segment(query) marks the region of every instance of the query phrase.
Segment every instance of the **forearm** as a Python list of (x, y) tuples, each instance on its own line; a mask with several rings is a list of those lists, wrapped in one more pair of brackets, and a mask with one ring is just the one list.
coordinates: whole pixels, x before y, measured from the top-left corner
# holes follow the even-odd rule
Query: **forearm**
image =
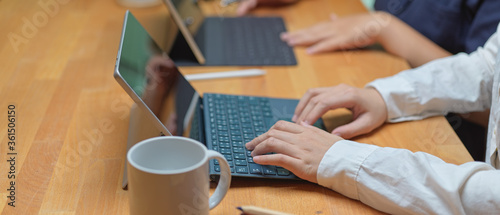
[(430, 40), (396, 17), (385, 12), (377, 12), (375, 16), (385, 16), (381, 19), (387, 19), (388, 21), (384, 27), (383, 25), (377, 40), (385, 49), (388, 52), (406, 59), (412, 67), (417, 67), (433, 60), (445, 57), (452, 55), (451, 54)]

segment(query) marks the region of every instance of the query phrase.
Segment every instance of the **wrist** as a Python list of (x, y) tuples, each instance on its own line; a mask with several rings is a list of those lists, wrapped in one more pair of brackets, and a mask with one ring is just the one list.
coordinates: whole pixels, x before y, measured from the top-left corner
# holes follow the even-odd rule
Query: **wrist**
[(378, 31), (375, 38), (377, 43), (383, 43), (388, 40), (386, 35), (390, 35), (392, 27), (394, 23), (393, 19), (398, 19), (391, 14), (384, 11), (377, 11), (372, 13), (376, 22), (376, 23), (379, 28), (377, 29)]
[(370, 98), (372, 99), (372, 103), (375, 105), (375, 109), (380, 111), (379, 116), (384, 121), (386, 121), (388, 118), (388, 112), (387, 105), (383, 97), (377, 89), (373, 87), (367, 87), (366, 89)]

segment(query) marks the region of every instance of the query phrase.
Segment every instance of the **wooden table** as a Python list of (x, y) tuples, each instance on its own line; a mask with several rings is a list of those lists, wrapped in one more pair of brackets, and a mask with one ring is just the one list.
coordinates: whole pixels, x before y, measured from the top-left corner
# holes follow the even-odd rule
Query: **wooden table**
[[(1, 139), (0, 168), (0, 211), (7, 214), (128, 214), (128, 192), (121, 189), (122, 170), (125, 157), (129, 111), (132, 101), (112, 77), (125, 9), (112, 0), (54, 0), (34, 1), (0, 0), (1, 28), (0, 53), (0, 135)], [(243, 78), (192, 82), (198, 91), (293, 98), (300, 98), (308, 88), (333, 85), (345, 83), (361, 87), (375, 78), (389, 76), (409, 67), (403, 60), (380, 51), (363, 50), (339, 52), (311, 56), (306, 54), (304, 48), (296, 48), (298, 66), (266, 67), (267, 75), (261, 77)], [(371, 208), (318, 185), (303, 181), (261, 180), (234, 178), (230, 191), (221, 204), (213, 210), (211, 214), (239, 214), (235, 207), (242, 205), (254, 205), (299, 214), (379, 214)], [(449, 162), (458, 164), (473, 160), (443, 117), (435, 117), (420, 121), (385, 125), (373, 132), (355, 139), (367, 143), (428, 152), (438, 156)], [(297, 30), (328, 18), (329, 13), (334, 12), (341, 16), (365, 11), (359, 2), (339, 0), (304, 0), (295, 5), (279, 8), (263, 8), (254, 12), (259, 15), (275, 14), (283, 16), (289, 30)], [(161, 43), (167, 11), (164, 5), (141, 9), (131, 9), (133, 13), (152, 35)], [(346, 122), (351, 118), (348, 112), (341, 110), (329, 113), (325, 120), (330, 127)], [(181, 69), (185, 74), (240, 69), (248, 67), (186, 67)], [(232, 10), (218, 10), (208, 4), (204, 8), (223, 15), (230, 15)], [(15, 188), (15, 207), (8, 206), (10, 193), (11, 187)], [(15, 122), (8, 125), (8, 112), (11, 108), (15, 113)], [(9, 136), (15, 136), (15, 148), (9, 148)], [(13, 126), (16, 134), (8, 135), (7, 128)], [(15, 164), (6, 161), (15, 156)], [(43, 8), (39, 2), (50, 2)]]

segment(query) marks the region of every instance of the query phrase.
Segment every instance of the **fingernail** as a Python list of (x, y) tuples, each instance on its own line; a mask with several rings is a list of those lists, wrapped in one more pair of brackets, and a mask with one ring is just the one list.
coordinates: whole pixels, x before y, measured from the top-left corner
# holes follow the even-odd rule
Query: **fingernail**
[(294, 122), (296, 122), (297, 118), (297, 116), (295, 115), (293, 115), (292, 120)]
[(283, 40), (287, 38), (288, 36), (287, 32), (283, 32), (281, 33), (280, 34), (280, 38)]
[(342, 133), (336, 130), (334, 130), (333, 129), (332, 134), (337, 135), (337, 136), (342, 137), (341, 134), (342, 136)]
[(260, 161), (260, 156), (255, 156), (254, 158), (252, 154), (253, 160), (255, 163), (259, 163)]
[(314, 54), (314, 49), (310, 48), (307, 48), (306, 51), (307, 54)]
[(307, 127), (315, 127), (305, 122), (301, 122), (301, 125)]

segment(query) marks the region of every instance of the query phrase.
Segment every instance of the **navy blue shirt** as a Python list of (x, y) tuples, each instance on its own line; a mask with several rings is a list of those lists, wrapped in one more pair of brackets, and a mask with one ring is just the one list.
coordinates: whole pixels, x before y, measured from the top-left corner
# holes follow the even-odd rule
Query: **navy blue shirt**
[(411, 26), (422, 34), (453, 54), (460, 52), (465, 52), (469, 53), (476, 50), (478, 46), (483, 46), (487, 40), (496, 30), (496, 28), (500, 21), (500, 0), (376, 0), (375, 5), (375, 10), (384, 11), (392, 14)]

